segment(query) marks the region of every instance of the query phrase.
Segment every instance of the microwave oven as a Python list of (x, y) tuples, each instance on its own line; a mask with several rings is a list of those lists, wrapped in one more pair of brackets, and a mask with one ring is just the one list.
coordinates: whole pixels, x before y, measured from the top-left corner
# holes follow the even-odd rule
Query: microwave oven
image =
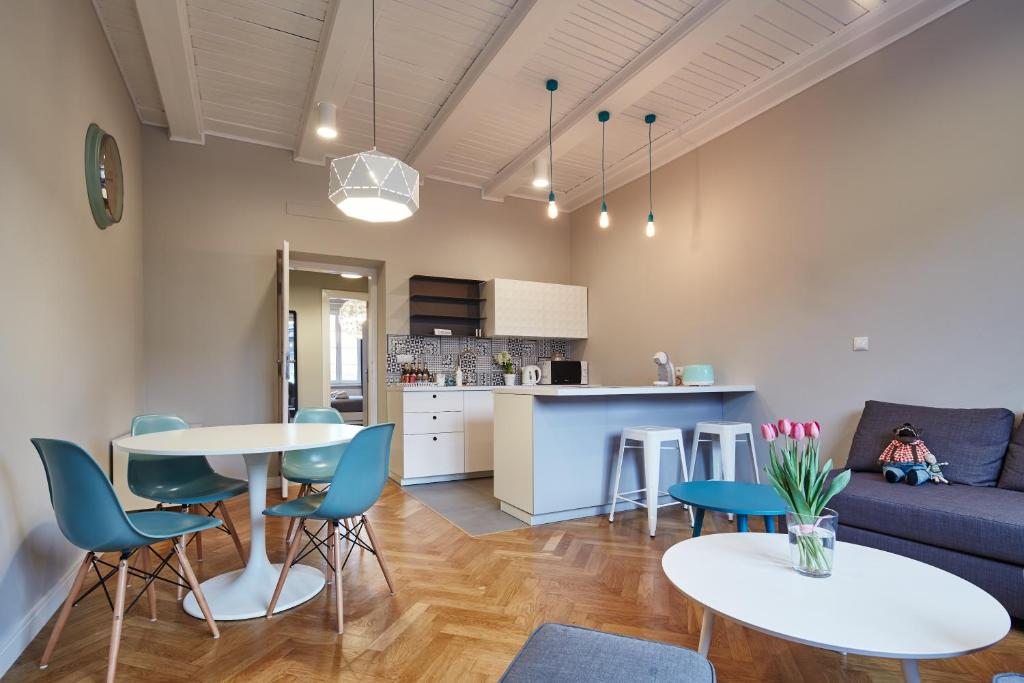
[(558, 360), (546, 360), (540, 362), (541, 373), (540, 384), (553, 385), (588, 385), (588, 370), (586, 361)]

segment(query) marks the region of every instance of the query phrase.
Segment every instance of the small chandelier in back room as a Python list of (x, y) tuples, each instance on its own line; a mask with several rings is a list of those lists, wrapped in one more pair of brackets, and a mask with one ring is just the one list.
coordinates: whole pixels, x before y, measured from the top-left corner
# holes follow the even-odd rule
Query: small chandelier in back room
[(400, 160), (378, 151), (376, 147), (376, 126), (375, 3), (371, 1), (372, 116), (372, 129), (373, 145), (371, 150), (335, 159), (330, 164), (329, 198), (346, 216), (370, 222), (396, 222), (407, 218), (417, 211), (419, 204), (419, 175), (417, 171)]

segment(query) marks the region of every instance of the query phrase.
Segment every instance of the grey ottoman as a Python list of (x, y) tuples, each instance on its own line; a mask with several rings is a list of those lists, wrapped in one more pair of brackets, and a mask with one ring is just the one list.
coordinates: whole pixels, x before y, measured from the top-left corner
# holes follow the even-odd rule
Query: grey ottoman
[(692, 650), (657, 642), (649, 641), (572, 626), (547, 623), (537, 628), (509, 666), (501, 680), (508, 683), (543, 683), (554, 682), (621, 683), (625, 680), (631, 680), (655, 683), (715, 683), (715, 672), (709, 661)]

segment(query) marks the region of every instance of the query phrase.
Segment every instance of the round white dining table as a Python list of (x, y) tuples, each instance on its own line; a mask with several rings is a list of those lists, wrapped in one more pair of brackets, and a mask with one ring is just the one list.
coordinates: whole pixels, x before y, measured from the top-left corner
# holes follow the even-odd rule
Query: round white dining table
[(918, 660), (956, 657), (985, 649), (1003, 639), (1010, 629), (1010, 619), (1005, 609), (987, 592), (952, 574), (918, 561), (873, 548), (842, 542), (836, 542), (833, 574), (827, 578), (808, 578), (791, 568), (787, 534), (721, 533), (686, 540), (669, 548), (662, 558), (663, 571), (677, 589), (705, 608), (698, 651), (707, 657), (716, 616), (725, 617), (760, 632), (810, 646), (841, 652), (900, 660), (906, 683), (919, 683)]
[[(269, 460), (272, 453), (300, 450), (348, 443), (363, 428), (355, 425), (323, 424), (285, 424), (275, 423), (209, 427), (159, 432), (116, 439), (113, 445), (130, 453), (171, 456), (243, 457), (248, 475), (250, 523), (251, 527), (249, 557), (245, 568), (218, 575), (200, 584), (215, 620), (239, 620), (265, 616), (281, 571), (282, 564), (271, 564), (267, 555), (264, 511), (265, 507)], [(285, 610), (311, 599), (321, 591), (325, 584), (324, 573), (312, 567), (297, 564), (290, 571), (274, 612)], [(204, 618), (191, 591), (183, 602), (184, 611), (196, 618)]]

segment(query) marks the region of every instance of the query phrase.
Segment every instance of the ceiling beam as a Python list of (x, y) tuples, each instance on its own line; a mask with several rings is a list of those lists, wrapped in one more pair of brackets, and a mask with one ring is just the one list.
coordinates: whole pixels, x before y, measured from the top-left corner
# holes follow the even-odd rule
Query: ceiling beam
[(185, 0), (136, 0), (136, 8), (153, 68), (168, 124), (170, 140), (204, 144), (203, 118), (197, 82), (187, 9)]
[(356, 81), (357, 75), (367, 53), (370, 43), (370, 32), (368, 28), (373, 20), (370, 3), (365, 1), (333, 0), (328, 11), (318, 50), (318, 62), (304, 108), (294, 160), (317, 165), (324, 165), (332, 141), (321, 138), (316, 133), (318, 119), (317, 106), (319, 102), (331, 102), (336, 105), (339, 119), (338, 124), (339, 139), (346, 135), (340, 124), (340, 115)]
[[(676, 72), (680, 67), (698, 56), (728, 32), (757, 13), (769, 0), (706, 0), (688, 13), (632, 61), (556, 124), (552, 132), (554, 157), (559, 158), (595, 131), (595, 114), (601, 110), (610, 111), (613, 116), (622, 113)], [(538, 155), (543, 153), (548, 144), (546, 132), (524, 150), (484, 185), (482, 195), (488, 199), (502, 199), (521, 185), (523, 173)]]
[(408, 163), (425, 175), (429, 175), (461, 139), (474, 120), (497, 101), (501, 101), (503, 93), (524, 64), (540, 47), (555, 25), (573, 10), (578, 3), (566, 1), (520, 0), (493, 35), (454, 89), (428, 127), (415, 143), (408, 157)]
[[(654, 141), (654, 168), (658, 168), (712, 140), (923, 26), (963, 4), (969, 0), (905, 0), (901, 3), (891, 2), (879, 5), (858, 21), (787, 62), (769, 75)], [(606, 192), (611, 192), (647, 174), (648, 164), (645, 146), (623, 159), (616, 161), (606, 175)], [(601, 193), (600, 176), (596, 174), (568, 192), (560, 203), (562, 210), (571, 212), (599, 198)]]

